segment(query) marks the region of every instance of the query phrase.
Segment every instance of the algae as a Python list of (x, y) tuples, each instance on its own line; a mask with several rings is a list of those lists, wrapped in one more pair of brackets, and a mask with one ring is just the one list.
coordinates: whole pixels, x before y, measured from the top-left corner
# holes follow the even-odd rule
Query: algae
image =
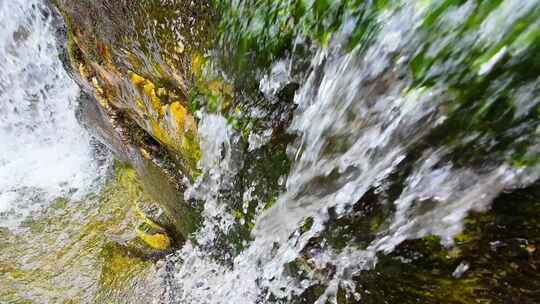
[(17, 303), (28, 303), (36, 301), (51, 303), (95, 303), (97, 295), (111, 294), (115, 296), (106, 299), (111, 303), (130, 303), (130, 299), (150, 299), (155, 296), (154, 291), (143, 288), (134, 288), (133, 282), (146, 282), (150, 284), (157, 284), (156, 270), (151, 258), (154, 250), (147, 247), (137, 240), (136, 231), (137, 216), (134, 205), (145, 196), (133, 169), (117, 164), (114, 175), (99, 194), (89, 196), (81, 201), (72, 201), (62, 198), (56, 200), (42, 213), (26, 220), (21, 227), (14, 230), (3, 229), (0, 235), (0, 283), (3, 287), (0, 292), (0, 302)]

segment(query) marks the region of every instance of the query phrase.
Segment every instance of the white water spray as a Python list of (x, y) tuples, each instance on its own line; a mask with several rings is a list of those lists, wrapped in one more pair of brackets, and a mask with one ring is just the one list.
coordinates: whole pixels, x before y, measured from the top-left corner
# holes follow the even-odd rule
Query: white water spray
[[(390, 252), (403, 241), (433, 235), (439, 236), (444, 245), (451, 245), (454, 236), (462, 230), (464, 219), (470, 211), (482, 211), (488, 208), (492, 200), (505, 189), (526, 185), (538, 178), (538, 167), (523, 170), (503, 161), (480, 167), (460, 167), (449, 160), (453, 150), (444, 145), (427, 149), (418, 156), (398, 198), (389, 202), (395, 210), (385, 221), (373, 240), (364, 248), (346, 247), (338, 251), (321, 243), (321, 250), (310, 254), (308, 264), (312, 266), (313, 277), (300, 281), (287, 272), (287, 264), (305, 258), (303, 251), (310, 240), (319, 236), (329, 222), (329, 210), (334, 210), (338, 218), (345, 215), (371, 189), (384, 188), (385, 180), (406, 159), (410, 146), (420, 142), (432, 131), (447, 120), (449, 87), (443, 82), (430, 87), (414, 87), (406, 64), (419, 39), (418, 31), (424, 12), (421, 5), (409, 4), (381, 16), (379, 33), (363, 54), (353, 52), (345, 54), (337, 47), (318, 51), (312, 62), (313, 71), (298, 91), (295, 100), (298, 107), (289, 130), (300, 137), (298, 145), (290, 148), (296, 151), (287, 181), (287, 189), (273, 206), (261, 214), (252, 232), (253, 240), (242, 253), (235, 258), (232, 267), (224, 266), (210, 257), (201, 249), (189, 243), (173, 257), (177, 264), (174, 301), (181, 303), (267, 303), (270, 293), (281, 303), (288, 303), (294, 295), (299, 295), (312, 285), (325, 284), (325, 290), (316, 303), (335, 303), (339, 286), (354, 294), (353, 275), (370, 268), (377, 263), (377, 254)], [(520, 90), (531, 92), (531, 86), (538, 89), (538, 82), (518, 90), (515, 96), (518, 113), (528, 112), (533, 101)], [(471, 11), (471, 2), (458, 9), (450, 10), (442, 21), (463, 22)], [(463, 57), (458, 57), (431, 71), (444, 74), (455, 65), (463, 64)], [(261, 83), (261, 90), (270, 92), (281, 85), (275, 80), (265, 77)], [(206, 142), (223, 143), (223, 135), (217, 132), (201, 134)], [(318, 280), (315, 272), (331, 265), (336, 269), (329, 278)], [(484, 26), (478, 31), (472, 31), (466, 43), (482, 43)], [(489, 16), (509, 14), (516, 16), (524, 12), (511, 10), (508, 6), (501, 6)], [(440, 48), (460, 42), (456, 36), (443, 36), (445, 40), (433, 45)], [(212, 237), (204, 227), (198, 234), (199, 243), (211, 243)], [(220, 203), (206, 192), (199, 192), (199, 198), (218, 207)], [(298, 229), (308, 217), (314, 221), (308, 231), (299, 234)], [(502, 24), (497, 31), (507, 32), (512, 24)], [(210, 153), (219, 160), (219, 152), (203, 149), (202, 154)], [(215, 224), (212, 218), (206, 218), (205, 227)], [(212, 167), (220, 173), (227, 164)], [(454, 47), (466, 49), (471, 46), (464, 44)], [(275, 67), (279, 68), (282, 62), (277, 62)], [(433, 49), (434, 54), (441, 50)]]
[(29, 215), (57, 197), (80, 198), (91, 190), (99, 176), (99, 169), (92, 155), (89, 135), (79, 124), (75, 116), (75, 105), (78, 94), (78, 88), (65, 72), (59, 59), (50, 14), (44, 4), (37, 0), (0, 0), (0, 226), (12, 227)]

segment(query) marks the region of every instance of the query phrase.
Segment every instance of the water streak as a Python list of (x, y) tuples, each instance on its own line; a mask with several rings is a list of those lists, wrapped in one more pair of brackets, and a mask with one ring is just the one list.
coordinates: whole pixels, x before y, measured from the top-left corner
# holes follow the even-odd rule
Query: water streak
[[(293, 165), (286, 184), (287, 188), (274, 205), (259, 216), (252, 234), (253, 240), (242, 253), (236, 256), (231, 266), (223, 265), (208, 255), (205, 250), (190, 243), (170, 258), (177, 264), (174, 301), (180, 303), (266, 303), (271, 300), (287, 302), (311, 286), (322, 283), (327, 287), (316, 303), (335, 302), (339, 286), (354, 294), (353, 275), (376, 264), (377, 254), (390, 252), (403, 241), (433, 235), (439, 236), (444, 245), (451, 246), (455, 235), (462, 230), (464, 218), (472, 211), (486, 211), (493, 199), (504, 190), (527, 185), (539, 177), (539, 166), (525, 168), (513, 165), (507, 157), (476, 166), (471, 163), (459, 164), (452, 160), (455, 147), (442, 141), (431, 144), (428, 137), (448, 121), (454, 107), (451, 86), (451, 72), (471, 58), (468, 49), (490, 43), (501, 43), (505, 34), (511, 32), (516, 20), (536, 7), (536, 1), (507, 2), (493, 10), (479, 28), (463, 33), (457, 30), (467, 19), (478, 4), (468, 1), (447, 11), (437, 24), (450, 33), (440, 36), (427, 50), (427, 54), (434, 57), (451, 47), (457, 50), (449, 58), (436, 62), (427, 70), (425, 77), (441, 77), (435, 85), (417, 86), (408, 66), (426, 37), (421, 28), (428, 12), (422, 3), (400, 5), (379, 14), (379, 29), (374, 42), (346, 54), (340, 45), (341, 37), (335, 36), (330, 48), (320, 49), (312, 60), (311, 73), (296, 94), (295, 101), (297, 108), (289, 132), (298, 135), (298, 140), (288, 148), (293, 152)], [(393, 212), (386, 219), (367, 246), (360, 248), (353, 244), (339, 250), (323, 245), (307, 257), (304, 249), (328, 227), (331, 212), (338, 218), (346, 215), (371, 190), (382, 191), (392, 183), (390, 175), (408, 164), (411, 168), (396, 199), (377, 203), (390, 205)], [(230, 176), (236, 174), (238, 163), (232, 166), (230, 154), (234, 133), (215, 122), (226, 120), (212, 113), (212, 127), (222, 131), (207, 132), (207, 118), (203, 119), (200, 135), (210, 148), (203, 150), (202, 176), (191, 192), (221, 213), (226, 212), (225, 204), (216, 199), (217, 179), (211, 179), (214, 191), (202, 191), (206, 176)], [(517, 117), (525, 115), (539, 101), (529, 94), (539, 88), (536, 80), (512, 92)], [(275, 94), (285, 76), (287, 64), (280, 60), (274, 64), (271, 75), (263, 77), (259, 88), (267, 95)], [(289, 263), (308, 258), (313, 271), (310, 277), (300, 281), (287, 271)], [(477, 76), (485, 76), (495, 67), (510, 47), (504, 47), (478, 68)], [(205, 244), (213, 243), (215, 234), (209, 234), (208, 226), (217, 227), (214, 212), (206, 221), (198, 235), (198, 242)], [(460, 138), (461, 144), (477, 140), (481, 144), (497, 140), (471, 132), (468, 136)], [(507, 80), (503, 76), (490, 86), (494, 100), (501, 91), (499, 85)], [(317, 278), (317, 271), (330, 266), (335, 270), (327, 279)], [(299, 228), (306, 219), (312, 219), (312, 224), (307, 231), (300, 232)], [(537, 153), (540, 142), (535, 138), (527, 153)], [(351, 34), (345, 23), (342, 35)], [(210, 158), (216, 162), (211, 167), (206, 164)], [(510, 155), (514, 152), (511, 147), (503, 153)], [(254, 139), (253, 133), (250, 137), (250, 150)], [(519, 56), (519, 50), (514, 48), (514, 56)]]
[(91, 190), (102, 172), (94, 159), (89, 135), (79, 124), (75, 116), (75, 110), (78, 88), (65, 72), (59, 59), (51, 21), (51, 14), (43, 3), (37, 0), (16, 0), (14, 1), (0, 1), (0, 195), (0, 226), (13, 226), (48, 202), (58, 197), (68, 197), (79, 198)]

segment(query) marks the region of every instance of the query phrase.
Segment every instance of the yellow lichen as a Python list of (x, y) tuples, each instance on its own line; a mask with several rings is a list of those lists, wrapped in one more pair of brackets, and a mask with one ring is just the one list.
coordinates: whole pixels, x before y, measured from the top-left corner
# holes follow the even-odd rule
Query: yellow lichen
[(146, 109), (144, 102), (143, 103), (142, 99), (138, 98), (135, 101), (135, 103), (138, 109), (142, 111), (145, 111)]
[(170, 106), (169, 108), (171, 116), (173, 119), (176, 128), (179, 133), (183, 133), (187, 112), (186, 108), (179, 103), (181, 102), (173, 102)]
[(104, 93), (104, 92), (100, 84), (99, 83), (98, 79), (95, 77), (93, 77), (92, 80), (91, 79), (93, 85), (95, 89), (98, 94), (103, 95)]
[(140, 150), (142, 156), (147, 159), (150, 159), (151, 157), (150, 153), (145, 149), (141, 147)]
[(102, 107), (106, 109), (109, 109), (110, 107), (108, 103), (107, 99), (106, 99), (99, 95), (97, 95), (95, 96), (97, 100)]
[(192, 73), (197, 77), (201, 77), (202, 71), (205, 61), (204, 57), (199, 53), (194, 53), (196, 54), (193, 54), (191, 62)]
[(164, 88), (158, 88), (156, 91), (157, 96), (162, 97), (164, 97), (168, 95), (168, 93), (166, 89)]
[[(172, 92), (163, 87), (157, 88), (155, 84), (149, 80), (131, 71), (129, 77), (132, 84), (138, 89), (140, 94), (147, 97), (148, 99), (135, 98), (135, 105), (137, 109), (138, 116), (145, 117), (142, 123), (147, 131), (158, 141), (172, 151), (181, 154), (191, 168), (196, 168), (196, 163), (200, 157), (200, 153), (196, 136), (197, 131), (196, 122), (194, 118), (183, 104), (181, 98), (177, 96)], [(160, 97), (168, 100), (174, 101), (171, 103), (162, 102)], [(222, 91), (224, 87), (220, 86), (218, 90)]]
[(157, 117), (163, 117), (162, 105), (160, 100), (158, 96), (156, 95), (155, 86), (153, 83), (133, 73), (131, 77), (132, 82), (138, 86), (142, 86), (142, 90), (145, 95), (149, 98), (150, 102), (151, 109), (159, 116)]
[(148, 234), (142, 231), (138, 230), (137, 231), (137, 235), (149, 246), (154, 249), (159, 250), (166, 250), (170, 248), (171, 244), (170, 238), (166, 235), (161, 233), (152, 234)]
[(86, 69), (85, 65), (81, 63), (80, 63), (78, 67), (79, 75), (80, 73), (81, 78), (86, 79), (89, 77), (88, 71)]
[(172, 145), (173, 143), (170, 138), (167, 134), (166, 131), (162, 128), (158, 122), (154, 120), (150, 120), (151, 130), (152, 128), (152, 134), (154, 138), (161, 142), (163, 144), (168, 145)]
[(142, 217), (143, 221), (137, 228), (137, 234), (139, 238), (143, 241), (150, 247), (157, 250), (166, 250), (170, 248), (171, 244), (171, 240), (164, 229), (160, 226), (151, 220), (137, 207), (137, 212), (140, 217)]
[(146, 81), (143, 86), (143, 90), (145, 94), (149, 97), (152, 97), (156, 95), (154, 90), (155, 88), (154, 84), (148, 81)]
[(130, 73), (130, 77), (129, 75), (131, 81), (135, 86), (139, 86), (143, 85), (143, 84), (146, 80), (146, 79), (142, 77), (135, 73)]

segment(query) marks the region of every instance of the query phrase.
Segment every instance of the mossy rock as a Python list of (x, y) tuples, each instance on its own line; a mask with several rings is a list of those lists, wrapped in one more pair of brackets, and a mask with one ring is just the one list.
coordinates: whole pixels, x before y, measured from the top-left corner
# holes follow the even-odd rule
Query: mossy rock
[(149, 246), (153, 249), (164, 251), (170, 248), (172, 243), (170, 238), (165, 230), (161, 227), (151, 221), (151, 220), (146, 219), (137, 226), (137, 236), (141, 239)]
[(136, 231), (139, 218), (136, 208), (136, 203), (145, 197), (142, 187), (134, 169), (117, 164), (113, 174), (108, 180), (100, 193), (90, 195), (81, 201), (73, 201), (62, 197), (56, 200), (39, 214), (25, 220), (16, 232), (4, 227), (0, 231), (0, 303), (33, 303), (37, 302), (56, 303), (135, 303), (139, 301), (146, 302), (157, 296), (160, 280), (157, 276), (154, 262), (163, 255), (160, 250), (153, 249), (138, 240)]

